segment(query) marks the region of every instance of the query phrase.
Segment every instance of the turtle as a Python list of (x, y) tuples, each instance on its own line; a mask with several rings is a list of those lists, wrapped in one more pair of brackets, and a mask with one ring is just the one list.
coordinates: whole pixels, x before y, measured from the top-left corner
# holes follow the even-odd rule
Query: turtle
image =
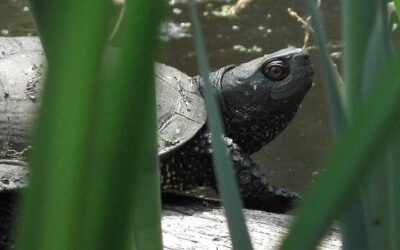
[[(284, 213), (291, 210), (301, 199), (299, 195), (271, 185), (250, 155), (256, 152), (282, 132), (293, 118), (306, 94), (312, 85), (313, 69), (308, 52), (302, 49), (290, 47), (255, 59), (240, 65), (229, 65), (212, 72), (209, 76), (210, 82), (216, 92), (225, 129), (224, 140), (230, 153), (243, 201), (246, 208), (256, 209), (271, 212)], [(177, 69), (164, 64), (155, 63), (156, 94), (157, 104), (158, 154), (160, 159), (161, 175), (161, 186), (164, 191), (174, 190), (183, 191), (192, 189), (198, 186), (208, 186), (218, 191), (213, 168), (211, 143), (212, 136), (207, 127), (207, 114), (202, 91), (205, 83), (200, 76), (191, 77)], [(116, 57), (117, 49), (107, 49), (107, 59)]]
[[(271, 185), (251, 156), (283, 131), (295, 115), (306, 94), (312, 85), (313, 69), (308, 51), (297, 48), (286, 48), (273, 53), (265, 55), (243, 64), (226, 66), (211, 73), (209, 79), (218, 99), (225, 131), (224, 140), (229, 150), (244, 206), (248, 208), (281, 213), (291, 210), (300, 200), (299, 195)], [(177, 69), (161, 63), (155, 63), (155, 68), (158, 132), (158, 153), (160, 161), (161, 183), (162, 190), (187, 190), (199, 186), (208, 186), (217, 190), (213, 168), (211, 142), (212, 136), (207, 127), (207, 114), (203, 94), (204, 80), (199, 76), (191, 77)], [(30, 132), (40, 100), (41, 83), (46, 67), (44, 52), (39, 37), (1, 37), (0, 42), (0, 180), (1, 195), (7, 194), (4, 199), (0, 197), (0, 203), (6, 210), (0, 220), (0, 244), (10, 241), (10, 228), (14, 198), (18, 190), (28, 185), (27, 177), (28, 173), (23, 152), (29, 150)]]
[[(297, 48), (286, 48), (239, 65), (229, 65), (210, 73), (209, 80), (217, 95), (225, 130), (224, 141), (229, 150), (241, 196), (245, 207), (269, 212), (284, 213), (289, 211), (297, 205), (301, 199), (297, 193), (273, 186), (251, 157), (252, 154), (258, 151), (283, 131), (295, 115), (306, 94), (312, 85), (313, 69), (310, 57), (307, 51)], [(197, 186), (208, 186), (218, 191), (213, 168), (211, 143), (212, 136), (207, 127), (207, 117), (204, 100), (202, 93), (205, 82), (200, 76), (191, 77), (174, 68), (164, 65), (156, 65), (158, 122), (158, 135), (161, 172), (161, 184), (163, 189), (184, 191)], [(158, 89), (171, 88), (168, 96)]]

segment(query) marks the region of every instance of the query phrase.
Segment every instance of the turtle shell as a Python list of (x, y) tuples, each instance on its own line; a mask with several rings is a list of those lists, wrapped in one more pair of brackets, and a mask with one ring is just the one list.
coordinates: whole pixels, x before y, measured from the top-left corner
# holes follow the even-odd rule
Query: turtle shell
[(41, 83), (41, 79), (43, 78), (45, 57), (39, 39), (27, 38), (0, 38), (0, 155), (7, 158), (7, 157), (16, 153), (25, 151), (28, 147), (30, 139), (32, 124), (34, 120), (37, 108), (38, 108)]
[[(18, 37), (16, 38), (0, 38), (0, 111), (4, 114), (0, 116), (0, 153), (4, 154), (8, 150), (22, 151), (29, 144), (32, 122), (35, 116), (41, 84), (39, 83), (43, 75), (45, 58), (39, 37)], [(176, 149), (192, 138), (206, 122), (206, 113), (204, 100), (197, 85), (189, 76), (174, 68), (160, 63), (155, 63), (156, 94), (157, 98), (158, 142), (158, 156), (163, 156)]]
[(11, 190), (26, 186), (28, 170), (25, 165), (24, 154), (29, 148), (29, 144), (32, 126), (37, 108), (42, 76), (44, 71), (44, 66), (45, 56), (39, 39), (30, 37), (12, 38), (1, 37), (0, 40), (0, 159), (0, 190)]
[(204, 100), (196, 83), (189, 76), (174, 68), (163, 64), (155, 63), (155, 70), (156, 85), (157, 101), (158, 138), (158, 152), (159, 156), (164, 156), (183, 145), (195, 135), (204, 125), (207, 117)]

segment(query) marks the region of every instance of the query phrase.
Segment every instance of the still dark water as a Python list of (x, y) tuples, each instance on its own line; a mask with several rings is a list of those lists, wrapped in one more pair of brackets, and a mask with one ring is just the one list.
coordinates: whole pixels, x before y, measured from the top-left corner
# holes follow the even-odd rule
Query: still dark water
[[(235, 18), (220, 17), (218, 13), (223, 5), (229, 4), (234, 1), (200, 1), (200, 8), (203, 18), (204, 34), (206, 39), (210, 63), (214, 70), (229, 64), (239, 64), (271, 52), (290, 46), (303, 47), (304, 30), (296, 20), (288, 15), (287, 9), (290, 8), (303, 17), (308, 16), (304, 0), (289, 0), (283, 1), (265, 0), (263, 1), (254, 1)], [(329, 109), (323, 83), (320, 78), (319, 66), (316, 57), (315, 50), (311, 50), (316, 73), (314, 86), (306, 97), (298, 114), (285, 131), (276, 139), (253, 156), (257, 162), (274, 184), (301, 193), (308, 189), (319, 172), (319, 168), (326, 159), (333, 144), (333, 136), (330, 119)], [(188, 28), (190, 20), (185, 1), (176, 1), (170, 0), (166, 19), (163, 25), (163, 52), (159, 60), (177, 68), (191, 75), (197, 75), (197, 67), (193, 41)], [(0, 0), (0, 30), (2, 36), (37, 35), (26, 1), (16, 0)], [(326, 20), (330, 43), (334, 45), (340, 45), (340, 26), (338, 22), (340, 15), (338, 1), (322, 1), (322, 7)], [(340, 57), (340, 50), (333, 47), (332, 52)]]

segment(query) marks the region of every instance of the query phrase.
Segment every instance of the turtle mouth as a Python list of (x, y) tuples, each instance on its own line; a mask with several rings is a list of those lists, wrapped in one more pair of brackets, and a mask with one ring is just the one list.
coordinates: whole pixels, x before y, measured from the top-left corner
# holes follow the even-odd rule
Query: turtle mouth
[(314, 72), (311, 63), (308, 53), (303, 51), (302, 53), (299, 53), (291, 58), (292, 62), (292, 72), (291, 77), (284, 81), (272, 87), (270, 95), (272, 99), (284, 99), (291, 98), (297, 96), (304, 95), (309, 90), (312, 85)]

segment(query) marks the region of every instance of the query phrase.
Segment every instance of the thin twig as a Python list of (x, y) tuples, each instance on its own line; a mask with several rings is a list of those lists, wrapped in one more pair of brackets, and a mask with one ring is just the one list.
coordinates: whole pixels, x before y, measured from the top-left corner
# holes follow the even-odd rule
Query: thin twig
[(252, 0), (238, 0), (236, 4), (229, 8), (228, 13), (229, 16), (234, 16), (238, 14), (241, 11), (247, 7)]
[(307, 17), (305, 20), (296, 13), (298, 12), (296, 12), (290, 8), (287, 9), (287, 10), (290, 16), (295, 18), (297, 22), (301, 23), (303, 28), (305, 29), (304, 39), (303, 44), (303, 48), (306, 48), (308, 45), (310, 38), (310, 32), (314, 32), (314, 31), (311, 25), (311, 16)]

